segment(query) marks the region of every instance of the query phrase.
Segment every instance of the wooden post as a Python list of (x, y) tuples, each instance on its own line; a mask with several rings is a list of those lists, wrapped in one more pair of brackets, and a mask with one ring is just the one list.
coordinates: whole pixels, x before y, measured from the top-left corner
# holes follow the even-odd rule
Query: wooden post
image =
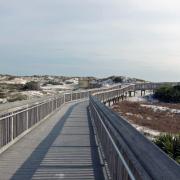
[(124, 95), (121, 95), (122, 102), (124, 99)]

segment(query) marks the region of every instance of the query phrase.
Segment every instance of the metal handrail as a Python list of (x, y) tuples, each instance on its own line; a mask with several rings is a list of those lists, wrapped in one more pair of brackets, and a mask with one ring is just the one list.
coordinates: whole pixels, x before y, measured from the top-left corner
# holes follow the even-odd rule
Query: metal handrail
[[(42, 120), (64, 104), (72, 101), (81, 99), (85, 98), (89, 98), (89, 95), (94, 93), (96, 92), (103, 91), (107, 90), (108, 88), (100, 88), (101, 89), (96, 88), (98, 89), (86, 90), (78, 91), (74, 91), (69, 93), (65, 93), (59, 96), (55, 96), (41, 101), (37, 103), (38, 102), (30, 104), (32, 105), (25, 104), (25, 105), (10, 109), (6, 112), (0, 114), (0, 154), (7, 146), (8, 148), (8, 144), (12, 144), (21, 134), (25, 134), (27, 132), (36, 124), (40, 121)], [(113, 89), (121, 86), (118, 84), (111, 87), (108, 89)]]
[(29, 107), (27, 103), (27, 105), (22, 107), (21, 109), (17, 110), (14, 112), (7, 112), (11, 114), (3, 117), (0, 117), (0, 121), (6, 118), (9, 118), (16, 115), (21, 113), (32, 109), (45, 104), (53, 100), (51, 99), (44, 101), (37, 104), (33, 105)]
[[(96, 121), (95, 125), (97, 130), (97, 136), (99, 136), (100, 144), (104, 144), (104, 149), (101, 151), (107, 151), (107, 149), (111, 149), (111, 143), (109, 146), (108, 137), (112, 143), (114, 148), (113, 152), (119, 154), (120, 149), (125, 152), (123, 159), (119, 155), (119, 158), (126, 170), (126, 175), (118, 174), (118, 170), (115, 166), (109, 159), (113, 159), (115, 157), (110, 153), (106, 153), (105, 158), (109, 160), (107, 163), (110, 170), (111, 176), (113, 180), (117, 180), (121, 179), (125, 180), (130, 178), (141, 179), (158, 179), (177, 180), (180, 176), (180, 166), (173, 160), (168, 157), (168, 156), (152, 143), (148, 140), (126, 121), (121, 117), (113, 112), (102, 103), (113, 99), (119, 97), (124, 94), (125, 88), (119, 88), (121, 89), (116, 89), (92, 94), (90, 98), (90, 107), (89, 107), (93, 121)], [(135, 91), (141, 89), (140, 86), (142, 86), (142, 90), (147, 89), (155, 89), (165, 84), (163, 83), (150, 83), (146, 84), (142, 84), (137, 86), (133, 85), (126, 87), (127, 92), (133, 90)], [(133, 144), (131, 137), (122, 133), (129, 133), (134, 135), (136, 140), (141, 146)], [(101, 126), (104, 128), (106, 133), (103, 134)], [(105, 100), (104, 98), (105, 94), (107, 96)], [(137, 146), (138, 150), (133, 147)], [(122, 128), (122, 127), (126, 129), (126, 132)], [(170, 85), (177, 85), (174, 83)], [(114, 162), (117, 164), (118, 160)], [(113, 172), (115, 168), (117, 171)], [(150, 165), (153, 164), (153, 167)]]
[(136, 180), (136, 179), (133, 174), (131, 170), (126, 162), (126, 161), (123, 156), (121, 152), (120, 152), (118, 147), (115, 142), (112, 136), (111, 135), (111, 134), (104, 123), (99, 113), (93, 104), (92, 105), (93, 107), (96, 112), (101, 123), (107, 134), (107, 135), (112, 143), (114, 148), (115, 148), (116, 152), (117, 152), (118, 156), (122, 162), (125, 168), (128, 173), (129, 176), (131, 180)]
[[(18, 109), (11, 111), (6, 112), (5, 114), (1, 114), (0, 117), (0, 152), (2, 152), (1, 149), (7, 149), (5, 148), (9, 146), (7, 145), (14, 143), (17, 138), (21, 137), (22, 134), (25, 134), (33, 127), (38, 123), (48, 116), (63, 105), (64, 104), (72, 101), (81, 99), (88, 98), (91, 96), (95, 98), (99, 101), (101, 102), (105, 102), (120, 96), (126, 92), (141, 89), (155, 89), (163, 84), (161, 83), (143, 83), (139, 84), (132, 84), (125, 86), (127, 87), (123, 87), (122, 88), (120, 84), (118, 84), (109, 88), (100, 88), (96, 89), (70, 92), (71, 93), (65, 93), (60, 96), (55, 96), (51, 98), (49, 98), (40, 102), (29, 105), (31, 106), (25, 105)], [(91, 99), (90, 98), (90, 103), (92, 103)], [(109, 132), (111, 136), (113, 135)], [(97, 111), (99, 112), (99, 108)], [(114, 144), (112, 144), (113, 146), (114, 148)], [(106, 126), (105, 122), (104, 125)]]

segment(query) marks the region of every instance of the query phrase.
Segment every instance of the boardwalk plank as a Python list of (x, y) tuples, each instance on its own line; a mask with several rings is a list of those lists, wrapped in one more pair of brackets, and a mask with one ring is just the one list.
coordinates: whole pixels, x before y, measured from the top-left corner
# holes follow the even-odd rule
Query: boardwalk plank
[(92, 180), (99, 180), (104, 179), (102, 168), (102, 164), (100, 162), (96, 144), (94, 139), (94, 135), (91, 123), (88, 118), (87, 112), (87, 108), (88, 102), (82, 102), (80, 103), (68, 104), (63, 107), (60, 111), (51, 117), (15, 144), (2, 154), (0, 156), (0, 179), (5, 180), (9, 179), (16, 180), (25, 180), (32, 179), (36, 180), (49, 179), (55, 179)]

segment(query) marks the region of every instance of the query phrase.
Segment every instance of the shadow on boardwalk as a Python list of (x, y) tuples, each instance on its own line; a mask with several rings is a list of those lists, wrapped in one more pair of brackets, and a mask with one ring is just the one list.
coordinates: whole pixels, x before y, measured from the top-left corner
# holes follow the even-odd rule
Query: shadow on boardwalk
[[(23, 164), (16, 172), (11, 179), (12, 180), (27, 180), (34, 179), (34, 177), (33, 177), (38, 169), (42, 166), (41, 164), (46, 155), (54, 142), (58, 136), (62, 137), (60, 135), (63, 129), (65, 123), (73, 111), (75, 107), (79, 105), (79, 103), (70, 107), (63, 117), (59, 120), (51, 131), (47, 136), (37, 147)], [(90, 119), (88, 117), (88, 124), (90, 132), (90, 136), (91, 156), (94, 175), (93, 179), (99, 180), (103, 180), (104, 178), (99, 158), (97, 148), (93, 134), (93, 130)], [(75, 165), (70, 164), (65, 166), (57, 166), (51, 164), (47, 167), (51, 168), (55, 168), (60, 170), (68, 168), (77, 168), (75, 169), (82, 168), (81, 166)], [(65, 179), (62, 177), (53, 177), (53, 179)], [(37, 179), (44, 179), (43, 175), (42, 174), (42, 178), (40, 174)], [(45, 179), (51, 179), (51, 177), (46, 177)]]

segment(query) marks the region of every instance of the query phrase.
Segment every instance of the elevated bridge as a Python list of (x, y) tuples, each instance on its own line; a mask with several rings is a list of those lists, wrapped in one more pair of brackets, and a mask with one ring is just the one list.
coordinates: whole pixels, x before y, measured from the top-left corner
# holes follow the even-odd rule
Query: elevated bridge
[[(180, 179), (180, 166), (141, 134), (121, 117), (114, 113), (104, 104), (118, 101), (125, 96), (138, 90), (144, 91), (149, 90), (154, 90), (166, 83), (143, 83), (139, 84), (133, 84), (122, 87), (118, 85), (109, 88), (105, 88), (74, 92), (62, 94), (61, 96), (48, 98), (38, 102), (11, 108), (1, 113), (0, 118), (0, 179), (4, 180), (13, 179), (11, 180), (46, 179), (60, 179), (87, 180), (91, 179), (100, 180), (151, 180), (176, 180)], [(171, 83), (171, 85), (176, 85), (179, 83)]]

